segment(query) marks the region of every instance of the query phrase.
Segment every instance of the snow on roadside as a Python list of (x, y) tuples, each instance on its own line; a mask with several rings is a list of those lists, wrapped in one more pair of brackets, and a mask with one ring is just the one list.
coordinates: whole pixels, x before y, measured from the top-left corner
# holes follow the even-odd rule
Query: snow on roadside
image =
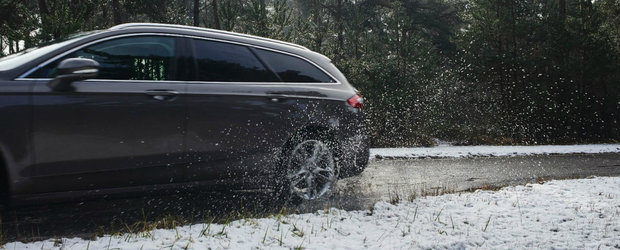
[(447, 158), (470, 157), (508, 156), (537, 155), (562, 154), (589, 153), (616, 153), (620, 152), (620, 144), (588, 144), (586, 145), (548, 145), (526, 146), (460, 146), (442, 145), (435, 147), (396, 148), (372, 148), (370, 151), (371, 158)]
[(91, 242), (77, 238), (61, 239), (62, 243), (54, 246), (54, 239), (26, 244), (15, 242), (4, 245), (6, 249), (156, 249), (164, 248), (188, 249), (248, 249), (253, 248), (286, 249), (301, 247), (309, 249), (352, 249), (369, 248), (373, 249), (446, 248), (450, 249), (459, 248), (567, 248), (571, 249), (620, 248), (620, 177), (599, 177), (590, 179), (566, 180), (504, 188), (498, 191), (481, 191), (422, 198), (394, 205), (382, 202), (367, 211), (322, 210), (315, 213), (280, 216), (258, 219), (244, 219), (225, 224), (199, 224), (181, 227), (171, 230), (155, 230), (145, 233), (101, 237)]

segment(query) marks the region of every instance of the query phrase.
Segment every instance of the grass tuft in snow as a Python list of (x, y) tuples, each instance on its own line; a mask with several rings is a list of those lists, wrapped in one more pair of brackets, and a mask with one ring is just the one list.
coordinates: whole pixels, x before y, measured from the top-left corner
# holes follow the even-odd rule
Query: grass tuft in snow
[[(426, 186), (422, 186), (419, 191), (412, 190), (397, 192), (399, 191), (389, 191), (389, 198), (388, 202), (393, 205), (403, 202), (402, 197), (407, 197), (406, 201), (412, 202), (418, 198), (421, 198), (429, 196), (438, 196), (446, 194), (450, 194), (457, 193), (456, 188), (452, 187), (448, 187), (447, 185), (441, 185), (443, 186), (428, 188), (427, 190)], [(478, 190), (473, 188), (472, 190), (468, 190), (468, 192)]]
[(486, 231), (491, 220), (491, 216), (490, 214), (488, 219), (489, 220), (487, 220), (485, 225), (483, 229), (482, 230), (483, 232), (487, 232)]

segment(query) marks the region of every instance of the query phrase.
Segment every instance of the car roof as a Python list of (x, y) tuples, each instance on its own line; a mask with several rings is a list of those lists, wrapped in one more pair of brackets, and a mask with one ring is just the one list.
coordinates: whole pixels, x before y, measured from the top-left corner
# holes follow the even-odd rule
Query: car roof
[(206, 32), (208, 33), (225, 35), (242, 38), (246, 38), (258, 40), (264, 42), (287, 46), (294, 47), (298, 49), (309, 50), (308, 48), (301, 45), (263, 37), (221, 30), (190, 26), (172, 24), (152, 23), (126, 23), (111, 27), (109, 30), (122, 30), (140, 28), (159, 28), (174, 29), (186, 31), (193, 31)]

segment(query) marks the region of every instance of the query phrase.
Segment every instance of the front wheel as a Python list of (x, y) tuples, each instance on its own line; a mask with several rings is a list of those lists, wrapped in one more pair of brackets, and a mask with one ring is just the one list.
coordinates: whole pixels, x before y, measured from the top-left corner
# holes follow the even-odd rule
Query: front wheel
[(283, 191), (292, 199), (311, 200), (316, 200), (325, 197), (336, 183), (338, 176), (338, 168), (335, 162), (332, 151), (328, 145), (318, 140), (303, 140), (295, 146), (289, 154), (285, 162), (285, 174), (283, 175), (285, 187)]

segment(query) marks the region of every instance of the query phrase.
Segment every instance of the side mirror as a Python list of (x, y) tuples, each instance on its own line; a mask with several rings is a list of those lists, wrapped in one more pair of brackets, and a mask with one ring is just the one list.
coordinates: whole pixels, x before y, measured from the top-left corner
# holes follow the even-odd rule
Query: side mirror
[(60, 62), (57, 68), (59, 75), (48, 83), (48, 85), (52, 90), (57, 91), (72, 91), (75, 89), (71, 84), (76, 81), (92, 78), (98, 76), (99, 63), (91, 59), (81, 58), (69, 58)]

